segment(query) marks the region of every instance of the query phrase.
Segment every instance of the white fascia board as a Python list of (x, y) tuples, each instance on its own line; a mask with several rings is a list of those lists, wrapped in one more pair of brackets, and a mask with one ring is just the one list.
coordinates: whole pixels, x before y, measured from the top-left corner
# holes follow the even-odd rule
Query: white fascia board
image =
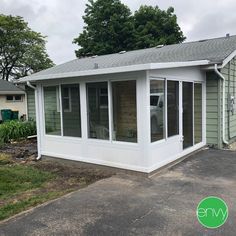
[(26, 93), (23, 91), (0, 91), (0, 95), (23, 95)]
[(222, 64), (222, 68), (226, 66), (236, 55), (236, 50), (232, 52), (229, 56), (225, 58)]
[(141, 64), (139, 65), (135, 65), (119, 67), (109, 68), (100, 69), (96, 69), (84, 71), (69, 72), (65, 73), (53, 74), (33, 76), (28, 76), (17, 81), (19, 82), (36, 81), (40, 80), (55, 79), (78, 77), (85, 76), (89, 76), (107, 74), (118, 73), (125, 72), (129, 72), (146, 70), (150, 69), (150, 64)]
[(107, 74), (109, 74), (127, 72), (141, 71), (155, 69), (162, 69), (169, 68), (184, 67), (195, 66), (208, 65), (210, 62), (207, 60), (202, 60), (198, 61), (177, 62), (159, 63), (152, 63), (135, 65), (119, 67), (109, 68), (100, 69), (96, 69), (84, 71), (80, 71), (64, 73), (43, 75), (33, 76), (29, 76), (21, 79), (17, 82), (23, 83), (29, 81), (34, 81), (52, 79), (70, 78), (74, 77), (89, 76)]
[(210, 61), (208, 60), (198, 60), (200, 61), (195, 61), (179, 62), (162, 63), (152, 63), (151, 65), (151, 69), (164, 69), (169, 68), (186, 67), (196, 66), (209, 65), (210, 63)]

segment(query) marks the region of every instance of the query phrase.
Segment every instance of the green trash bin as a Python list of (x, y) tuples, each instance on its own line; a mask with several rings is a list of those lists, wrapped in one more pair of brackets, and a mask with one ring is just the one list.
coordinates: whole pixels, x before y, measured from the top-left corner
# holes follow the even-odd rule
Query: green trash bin
[(9, 109), (2, 109), (1, 112), (2, 119), (3, 123), (5, 121), (7, 121), (12, 119), (12, 111)]
[(19, 111), (12, 111), (12, 120), (18, 120), (19, 118)]

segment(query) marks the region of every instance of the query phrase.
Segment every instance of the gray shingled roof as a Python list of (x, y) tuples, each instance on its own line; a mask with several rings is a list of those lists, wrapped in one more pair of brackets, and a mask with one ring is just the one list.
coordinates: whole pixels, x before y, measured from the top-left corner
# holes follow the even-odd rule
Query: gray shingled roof
[(0, 79), (0, 93), (3, 94), (11, 92), (12, 93), (18, 93), (16, 94), (22, 93), (23, 95), (24, 91), (16, 86), (12, 83), (2, 79)]
[(195, 61), (204, 60), (208, 60), (212, 63), (222, 63), (224, 59), (228, 57), (232, 52), (236, 50), (236, 36), (231, 36), (229, 37), (225, 37), (178, 44), (170, 45), (165, 46), (161, 48), (153, 48), (131, 51), (121, 54), (118, 53), (94, 57), (84, 58), (80, 59), (76, 59), (60, 65), (51, 68), (32, 75), (22, 79), (23, 80), (34, 79), (37, 75), (37, 80), (41, 76), (49, 78), (51, 74), (52, 75), (58, 75), (55, 77), (61, 77), (58, 74), (63, 76), (63, 74), (71, 72), (75, 72), (95, 70), (95, 64), (97, 64), (99, 69), (120, 67), (127, 66), (154, 63), (181, 62)]

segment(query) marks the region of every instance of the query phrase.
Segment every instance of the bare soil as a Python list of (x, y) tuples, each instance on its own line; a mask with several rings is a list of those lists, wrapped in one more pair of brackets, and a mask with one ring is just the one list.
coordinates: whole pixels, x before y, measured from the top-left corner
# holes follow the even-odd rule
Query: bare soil
[(36, 139), (26, 140), (5, 145), (4, 147), (0, 149), (0, 153), (8, 154), (11, 155), (11, 163), (18, 163), (24, 165), (29, 165), (41, 170), (47, 171), (55, 174), (62, 178), (61, 181), (69, 180), (70, 178), (70, 182), (77, 182), (77, 180), (88, 183), (93, 182), (100, 179), (109, 177), (115, 173), (115, 172), (106, 168), (91, 165), (74, 161), (69, 161), (53, 158), (43, 158), (38, 161), (36, 160), (37, 154), (37, 142)]
[[(68, 161), (52, 158), (44, 158), (40, 160), (36, 161), (37, 153), (37, 143), (35, 139), (34, 139), (8, 144), (1, 148), (0, 149), (0, 155), (6, 157), (6, 166), (10, 166), (12, 167), (20, 165), (33, 167), (39, 170), (52, 173), (54, 177), (38, 188), (29, 190), (15, 194), (11, 195), (6, 199), (0, 199), (0, 209), (10, 204), (13, 205), (22, 201), (36, 197), (41, 196), (49, 196), (44, 199), (39, 201), (39, 203), (44, 202), (57, 197), (61, 196), (65, 194), (79, 189), (85, 187), (90, 184), (101, 179), (110, 177), (115, 173), (108, 169), (102, 167), (94, 166), (78, 162)], [(18, 213), (17, 211), (12, 214)]]

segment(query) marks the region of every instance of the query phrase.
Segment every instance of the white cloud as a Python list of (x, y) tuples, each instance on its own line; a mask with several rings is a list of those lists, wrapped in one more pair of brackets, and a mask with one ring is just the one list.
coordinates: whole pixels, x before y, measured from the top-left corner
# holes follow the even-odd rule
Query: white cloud
[[(1, 13), (5, 14), (20, 15), (28, 22), (30, 27), (34, 30), (40, 32), (44, 35), (48, 36), (47, 41), (47, 49), (50, 56), (54, 62), (58, 64), (75, 58), (74, 50), (78, 47), (72, 44), (72, 40), (82, 31), (83, 25), (82, 15), (84, 14), (85, 6), (88, 0), (33, 0), (29, 1), (25, 0), (1, 0), (0, 5)], [(178, 18), (178, 22), (187, 38), (187, 40), (197, 40), (199, 39), (223, 36), (227, 33), (236, 34), (236, 30), (235, 26), (236, 20), (236, 16), (234, 12), (236, 8), (236, 0), (217, 0), (213, 1), (197, 0), (159, 0), (158, 2), (155, 0), (122, 0), (122, 2), (129, 6), (133, 12), (136, 10), (142, 5), (146, 4), (155, 6), (157, 4), (162, 9), (166, 9), (170, 6), (175, 7), (175, 12)]]

